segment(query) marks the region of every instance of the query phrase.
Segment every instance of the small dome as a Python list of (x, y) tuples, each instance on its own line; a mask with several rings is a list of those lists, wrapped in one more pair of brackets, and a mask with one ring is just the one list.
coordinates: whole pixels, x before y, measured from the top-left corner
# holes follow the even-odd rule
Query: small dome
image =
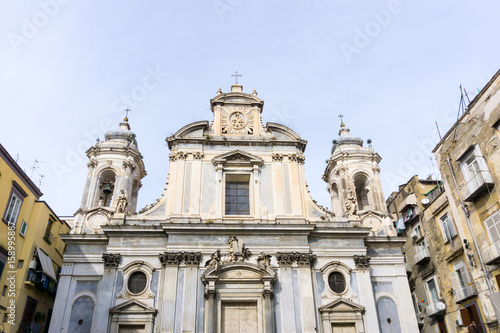
[(113, 129), (106, 132), (105, 137), (105, 141), (120, 141), (133, 144), (136, 148), (137, 147), (137, 143), (135, 138), (135, 134), (131, 131), (130, 132), (130, 127), (128, 123), (124, 118), (124, 122), (120, 123), (119, 128), (117, 129)]
[(346, 127), (342, 126), (339, 132), (339, 138), (333, 141), (333, 144), (331, 152), (333, 155), (333, 153), (337, 147), (342, 146), (355, 146), (362, 147), (363, 145), (363, 141), (360, 137), (356, 137), (352, 136), (349, 134), (350, 130)]

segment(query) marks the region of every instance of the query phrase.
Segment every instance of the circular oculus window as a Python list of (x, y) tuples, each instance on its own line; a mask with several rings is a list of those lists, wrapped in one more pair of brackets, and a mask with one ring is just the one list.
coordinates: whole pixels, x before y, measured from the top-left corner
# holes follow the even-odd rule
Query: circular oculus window
[(328, 284), (331, 290), (336, 293), (342, 293), (345, 291), (346, 287), (346, 283), (345, 278), (343, 274), (337, 271), (330, 273), (328, 277)]
[(142, 292), (146, 289), (147, 283), (147, 278), (146, 274), (141, 271), (137, 271), (133, 273), (129, 276), (127, 287), (128, 285), (128, 290), (133, 294), (138, 294)]

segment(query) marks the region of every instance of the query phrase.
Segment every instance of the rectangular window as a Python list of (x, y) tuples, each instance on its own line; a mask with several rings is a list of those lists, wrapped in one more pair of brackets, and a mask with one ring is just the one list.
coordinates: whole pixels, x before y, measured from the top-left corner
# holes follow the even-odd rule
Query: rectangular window
[(4, 268), (7, 261), (7, 251), (2, 247), (0, 247), (0, 279), (1, 279)]
[(15, 193), (12, 193), (10, 198), (9, 203), (6, 209), (6, 213), (4, 219), (4, 221), (8, 224), (13, 225), (15, 226), (19, 214), (22, 201)]
[(47, 225), (45, 234), (43, 238), (48, 244), (51, 244), (54, 239), (54, 238), (51, 232), (52, 226), (54, 222), (50, 217), (47, 224)]
[(2, 291), (2, 296), (5, 296), (6, 294), (7, 289), (7, 285), (4, 285)]
[(432, 303), (435, 303), (439, 301), (439, 295), (434, 278), (428, 280), (426, 286), (427, 284), (428, 295)]
[(19, 234), (23, 237), (25, 237), (27, 228), (28, 226), (27, 222), (24, 220), (23, 219), (20, 229)]
[(249, 176), (241, 175), (227, 175), (226, 179), (225, 194), (225, 215), (250, 215), (250, 199), (249, 180)]
[(24, 264), (24, 260), (19, 260), (18, 263), (17, 269), (18, 267), (18, 269), (22, 269)]
[(475, 201), (479, 196), (493, 185), (493, 181), (485, 160), (478, 146), (471, 147), (459, 160), (460, 162), (460, 167), (466, 183), (465, 201)]
[(448, 214), (444, 214), (440, 219), (441, 228), (443, 235), (443, 236), (445, 243), (451, 242), (453, 238), (458, 235), (457, 234), (455, 228), (452, 221), (448, 216)]
[(488, 233), (490, 237), (491, 242), (494, 243), (500, 241), (500, 215), (498, 211), (492, 214), (487, 218), (485, 219), (484, 223)]

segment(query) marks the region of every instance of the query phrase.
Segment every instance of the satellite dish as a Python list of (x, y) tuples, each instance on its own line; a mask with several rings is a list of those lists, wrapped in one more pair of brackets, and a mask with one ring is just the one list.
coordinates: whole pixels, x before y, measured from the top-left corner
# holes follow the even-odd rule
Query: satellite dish
[(428, 198), (425, 198), (421, 200), (421, 203), (424, 205), (430, 204), (428, 203), (430, 202)]

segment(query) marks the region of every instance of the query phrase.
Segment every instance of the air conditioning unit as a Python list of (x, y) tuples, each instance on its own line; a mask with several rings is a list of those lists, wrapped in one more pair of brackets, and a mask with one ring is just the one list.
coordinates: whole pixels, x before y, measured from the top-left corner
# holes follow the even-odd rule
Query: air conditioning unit
[(416, 231), (414, 229), (411, 233), (411, 237), (414, 239), (418, 239), (418, 235)]
[(30, 261), (29, 268), (30, 269), (34, 269), (32, 270), (36, 269), (37, 264), (35, 259), (33, 259)]
[(463, 321), (460, 314), (458, 314), (457, 317), (456, 321), (455, 319), (456, 326), (464, 326)]

